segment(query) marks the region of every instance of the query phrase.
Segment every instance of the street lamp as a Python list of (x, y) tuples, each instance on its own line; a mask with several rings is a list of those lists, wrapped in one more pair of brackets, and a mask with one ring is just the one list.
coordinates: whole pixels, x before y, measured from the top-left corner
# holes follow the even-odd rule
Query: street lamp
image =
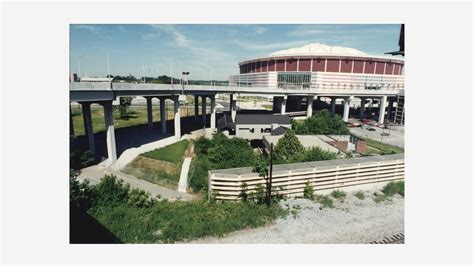
[(190, 73), (191, 72), (182, 72), (182, 94), (184, 94), (184, 84), (185, 82), (187, 86), (188, 84), (188, 77)]

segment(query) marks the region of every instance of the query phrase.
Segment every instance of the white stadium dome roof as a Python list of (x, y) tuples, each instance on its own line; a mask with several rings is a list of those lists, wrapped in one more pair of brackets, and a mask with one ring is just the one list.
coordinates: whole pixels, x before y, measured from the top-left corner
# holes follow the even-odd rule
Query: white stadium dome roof
[(314, 43), (306, 45), (300, 47), (283, 50), (278, 51), (270, 54), (269, 56), (316, 56), (322, 55), (345, 56), (369, 56), (368, 54), (359, 50), (353, 48), (338, 46), (332, 46), (319, 43)]

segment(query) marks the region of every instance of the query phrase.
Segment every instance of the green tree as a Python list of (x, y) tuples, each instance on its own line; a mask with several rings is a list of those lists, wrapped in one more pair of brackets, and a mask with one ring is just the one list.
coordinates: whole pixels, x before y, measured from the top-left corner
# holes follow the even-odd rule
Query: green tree
[(116, 107), (118, 110), (120, 114), (120, 118), (123, 119), (128, 119), (128, 109), (134, 97), (120, 97), (120, 104)]
[(95, 159), (93, 153), (89, 150), (84, 150), (79, 148), (77, 142), (77, 138), (72, 135), (70, 135), (70, 169), (74, 170), (78, 170), (87, 167), (91, 165), (95, 162)]
[(208, 154), (210, 163), (214, 169), (222, 169), (239, 167), (252, 166), (255, 160), (255, 155), (251, 147), (246, 140), (239, 138), (234, 138), (223, 141), (208, 149)]
[(312, 147), (308, 149), (303, 153), (301, 161), (305, 162), (314, 161), (332, 160), (337, 158), (337, 153), (332, 152), (324, 150), (319, 147)]
[(319, 112), (315, 114), (311, 117), (306, 119), (301, 123), (297, 122), (293, 122), (292, 127), (297, 134), (309, 134), (342, 135), (349, 134), (349, 131), (345, 123), (339, 115), (332, 115), (328, 110), (324, 109)]
[(294, 130), (287, 130), (283, 137), (279, 139), (275, 148), (275, 160), (279, 163), (292, 162), (298, 160), (304, 151), (304, 148), (296, 136)]

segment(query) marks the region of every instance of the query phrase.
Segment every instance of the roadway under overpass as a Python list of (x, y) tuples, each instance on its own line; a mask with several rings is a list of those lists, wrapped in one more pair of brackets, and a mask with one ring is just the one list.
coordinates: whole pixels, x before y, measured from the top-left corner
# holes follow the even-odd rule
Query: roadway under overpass
[[(195, 121), (199, 120), (198, 113), (199, 108), (198, 103), (199, 96), (202, 100), (202, 125), (206, 126), (206, 98), (210, 98), (210, 128), (215, 131), (216, 125), (216, 115), (215, 100), (217, 94), (229, 94), (231, 118), (235, 121), (237, 107), (236, 102), (238, 96), (259, 95), (273, 96), (273, 110), (278, 113), (285, 114), (288, 97), (306, 98), (307, 106), (306, 114), (309, 118), (313, 112), (313, 101), (319, 97), (327, 97), (331, 99), (331, 111), (335, 114), (336, 99), (343, 99), (344, 105), (342, 119), (347, 122), (349, 115), (350, 103), (356, 97), (361, 99), (361, 116), (365, 111), (366, 101), (370, 100), (370, 107), (375, 98), (379, 101), (379, 113), (378, 122), (383, 123), (385, 119), (385, 111), (388, 105), (389, 113), (393, 105), (393, 99), (387, 104), (387, 98), (394, 99), (403, 91), (398, 88), (382, 89), (377, 90), (355, 89), (348, 87), (332, 87), (301, 89), (294, 89), (259, 87), (221, 86), (188, 85), (184, 86), (167, 84), (143, 84), (96, 82), (72, 82), (70, 86), (70, 102), (76, 102), (82, 105), (85, 132), (87, 137), (90, 150), (94, 153), (95, 147), (90, 105), (94, 103), (102, 105), (104, 110), (108, 164), (114, 163), (117, 159), (112, 104), (118, 97), (133, 96), (143, 96), (147, 101), (148, 126), (151, 127), (153, 123), (152, 108), (152, 98), (158, 98), (160, 102), (160, 109), (161, 121), (165, 121), (165, 103), (167, 99), (172, 100), (174, 113), (174, 136), (179, 139), (181, 135), (180, 95), (194, 95)], [(161, 132), (166, 133), (166, 123), (161, 123)]]

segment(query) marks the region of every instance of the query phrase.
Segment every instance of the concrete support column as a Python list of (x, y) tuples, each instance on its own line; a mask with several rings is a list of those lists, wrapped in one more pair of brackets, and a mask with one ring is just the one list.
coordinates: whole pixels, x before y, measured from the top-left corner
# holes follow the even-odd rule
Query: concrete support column
[(231, 104), (231, 117), (233, 122), (235, 122), (236, 116), (237, 106), (236, 101), (237, 103), (237, 99), (232, 99)]
[(144, 97), (146, 98), (147, 106), (147, 114), (148, 128), (152, 128), (153, 126), (153, 122), (152, 105), (152, 97)]
[(395, 99), (391, 98), (390, 99), (388, 102), (387, 114), (387, 118), (386, 118), (389, 122), (391, 118), (391, 116), (393, 106), (394, 100)]
[(104, 108), (105, 121), (106, 135), (107, 150), (108, 158), (112, 164), (114, 162), (117, 160), (116, 146), (114, 128), (113, 114), (112, 105), (112, 101), (107, 101), (102, 104)]
[(273, 104), (274, 108), (273, 108), (275, 113), (280, 112), (281, 112), (281, 103), (282, 97), (280, 97), (274, 96), (273, 99)]
[(198, 121), (199, 111), (199, 107), (198, 103), (199, 97), (198, 95), (194, 95), (194, 119), (196, 123)]
[(364, 119), (365, 117), (365, 110), (366, 98), (360, 98), (361, 102), (359, 115), (359, 119)]
[(202, 96), (202, 123), (204, 129), (206, 126), (206, 96)]
[(70, 115), (69, 119), (70, 127), (70, 135), (75, 136), (74, 127), (72, 116), (72, 113), (71, 106), (69, 103), (70, 111)]
[(348, 122), (350, 107), (350, 103), (352, 99), (352, 95), (351, 97), (345, 98), (344, 101), (344, 105), (343, 120), (344, 122)]
[(89, 149), (94, 155), (96, 150), (95, 147), (95, 141), (93, 131), (92, 121), (91, 114), (91, 103), (89, 102), (83, 102), (85, 103), (81, 103), (83, 116), (84, 125), (85, 133), (88, 139)]
[(210, 116), (210, 126), (211, 130), (215, 130), (216, 128), (216, 118), (215, 101), (215, 95), (211, 95), (213, 96), (210, 96), (211, 103)]
[(368, 110), (368, 116), (366, 117), (372, 118), (372, 109), (374, 101), (373, 97), (372, 99), (371, 97)]
[(166, 108), (165, 104), (166, 98), (162, 97), (159, 98), (160, 102), (160, 116), (161, 132), (162, 134), (166, 134)]
[(383, 124), (384, 122), (385, 113), (387, 98), (387, 96), (382, 96), (379, 105), (379, 114), (378, 123)]
[(334, 114), (336, 113), (336, 99), (337, 98), (333, 97), (331, 99), (331, 113)]
[(296, 104), (296, 111), (302, 111), (302, 105), (303, 97), (299, 97), (295, 100), (297, 101)]
[(180, 124), (181, 126), (180, 115), (180, 111), (179, 96), (173, 96), (174, 108), (174, 134), (177, 139), (181, 138), (181, 131)]
[(315, 96), (308, 96), (307, 99), (307, 116), (308, 118), (312, 116), (313, 112), (313, 103)]
[(231, 114), (233, 110), (233, 97), (234, 99), (233, 94), (230, 94), (229, 97), (230, 98), (229, 101), (230, 99), (229, 103), (230, 105), (229, 110)]
[(287, 97), (286, 95), (282, 98), (280, 111), (281, 115), (285, 115), (286, 113), (286, 107)]

